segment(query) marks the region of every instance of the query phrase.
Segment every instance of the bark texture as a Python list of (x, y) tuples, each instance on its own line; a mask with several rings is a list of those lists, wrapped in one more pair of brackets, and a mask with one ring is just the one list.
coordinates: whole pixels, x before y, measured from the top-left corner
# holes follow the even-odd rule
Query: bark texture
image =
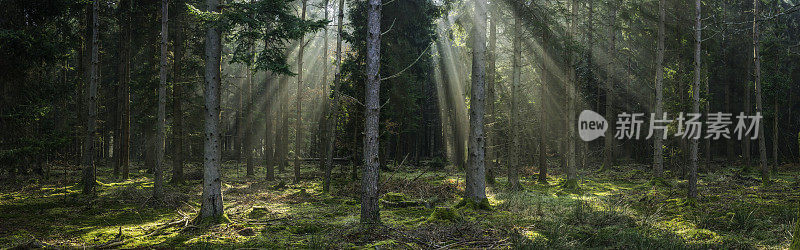
[(367, 19), (367, 67), (366, 72), (367, 78), (365, 102), (365, 131), (363, 153), (364, 161), (362, 181), (362, 193), (361, 214), (360, 221), (364, 224), (374, 224), (380, 222), (379, 212), (378, 197), (379, 161), (379, 136), (378, 132), (379, 124), (379, 118), (380, 62), (380, 37), (381, 33), (380, 26), (382, 4), (380, 0), (369, 0)]
[[(220, 113), (220, 86), (221, 80), (220, 76), (221, 50), (221, 32), (216, 26), (209, 26), (206, 31), (205, 54), (204, 53), (205, 69), (205, 91), (204, 95), (205, 103), (205, 129), (203, 187), (201, 207), (199, 215), (200, 218), (218, 218), (224, 215), (221, 187), (221, 177), (219, 170), (221, 159), (219, 127)], [(212, 12), (219, 12), (219, 0), (206, 0), (207, 11)]]
[(485, 182), (485, 170), (484, 166), (485, 160), (484, 144), (485, 144), (484, 131), (485, 77), (486, 28), (486, 0), (475, 0), (474, 23), (472, 32), (473, 36), (472, 45), (472, 80), (469, 116), (470, 127), (468, 153), (468, 164), (466, 174), (465, 198), (478, 203), (486, 201)]

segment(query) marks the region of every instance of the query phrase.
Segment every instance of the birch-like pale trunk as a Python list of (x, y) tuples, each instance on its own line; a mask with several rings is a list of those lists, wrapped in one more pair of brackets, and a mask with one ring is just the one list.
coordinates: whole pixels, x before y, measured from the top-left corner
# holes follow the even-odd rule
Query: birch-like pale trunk
[[(656, 117), (662, 117), (663, 111), (663, 78), (664, 72), (663, 65), (665, 50), (664, 40), (665, 38), (665, 0), (659, 0), (659, 15), (658, 34), (657, 49), (656, 68), (655, 91), (655, 111)], [(661, 178), (663, 173), (663, 135), (664, 131), (660, 130), (655, 130), (654, 137), (653, 166), (653, 175), (657, 178)]]
[[(220, 94), (221, 80), (220, 76), (221, 56), (221, 32), (216, 26), (210, 25), (206, 31), (204, 60), (205, 62), (205, 77), (204, 75), (205, 87), (204, 97), (205, 103), (205, 131), (204, 154), (203, 188), (201, 206), (199, 214), (199, 218), (218, 218), (224, 214), (223, 203), (221, 189), (221, 176), (219, 170), (221, 159), (219, 127), (220, 113)], [(212, 12), (220, 12), (219, 0), (206, 0), (207, 11)]]
[(474, 23), (472, 30), (473, 37), (472, 44), (472, 80), (469, 115), (470, 128), (468, 152), (468, 165), (466, 170), (465, 199), (480, 203), (486, 201), (485, 182), (485, 170), (484, 166), (485, 160), (484, 143), (485, 145), (484, 130), (485, 79), (486, 25), (486, 0), (475, 0)]
[(365, 119), (363, 156), (364, 160), (362, 183), (361, 212), (360, 219), (362, 224), (375, 224), (380, 222), (378, 199), (379, 157), (379, 111), (380, 105), (379, 101), (380, 79), (380, 40), (381, 31), (380, 26), (382, 4), (382, 0), (368, 0), (367, 25), (367, 46), (366, 69), (367, 82), (365, 92)]
[[(700, 97), (701, 51), (701, 33), (702, 29), (701, 22), (701, 0), (695, 0), (695, 25), (694, 30), (695, 34), (694, 36), (695, 40), (694, 63), (694, 81), (692, 89), (693, 108), (692, 109), (693, 113), (699, 113)], [(689, 198), (697, 198), (697, 178), (698, 156), (699, 143), (698, 139), (691, 139), (690, 152), (691, 163), (690, 164), (689, 178), (688, 195)]]
[(156, 141), (156, 163), (154, 169), (154, 179), (153, 198), (159, 202), (163, 197), (163, 172), (165, 148), (166, 128), (166, 98), (167, 72), (168, 62), (167, 58), (168, 32), (168, 10), (169, 0), (161, 0), (161, 32), (160, 55), (160, 80), (158, 90), (157, 130)]

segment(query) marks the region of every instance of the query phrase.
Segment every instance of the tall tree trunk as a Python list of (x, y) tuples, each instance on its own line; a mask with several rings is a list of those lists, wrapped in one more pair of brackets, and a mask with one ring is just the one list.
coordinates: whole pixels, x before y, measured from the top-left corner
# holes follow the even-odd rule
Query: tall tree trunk
[[(763, 116), (762, 91), (761, 81), (760, 50), (759, 46), (760, 38), (758, 19), (760, 13), (759, 10), (759, 4), (760, 0), (754, 0), (753, 35), (754, 67), (754, 71), (756, 95), (756, 116)], [(758, 123), (759, 128), (757, 128), (758, 134), (759, 153), (760, 159), (760, 167), (762, 178), (762, 183), (765, 184), (769, 183), (769, 168), (767, 164), (767, 160), (766, 151), (763, 121)]]
[(485, 144), (484, 133), (485, 75), (486, 29), (486, 0), (475, 0), (475, 4), (472, 49), (472, 81), (470, 103), (470, 114), (469, 118), (470, 124), (468, 164), (466, 174), (465, 198), (478, 203), (486, 202), (485, 182), (485, 172), (484, 165), (485, 161), (484, 142)]
[(546, 82), (545, 72), (543, 63), (540, 63), (539, 73), (540, 79), (540, 87), (538, 105), (539, 111), (539, 129), (538, 142), (539, 146), (538, 163), (539, 167), (538, 182), (542, 184), (547, 184), (547, 151), (546, 138), (547, 134), (546, 129), (547, 129), (546, 120), (545, 106), (546, 90)]
[(246, 164), (246, 176), (251, 177), (254, 175), (253, 148), (253, 144), (254, 140), (253, 136), (252, 119), (253, 113), (252, 111), (253, 107), (253, 103), (252, 78), (253, 72), (249, 65), (246, 69), (246, 82), (247, 86), (245, 88), (246, 93), (245, 96), (246, 107), (245, 110), (245, 116), (243, 121), (245, 130), (244, 129), (243, 147), (243, 151)]
[[(609, 39), (609, 50), (608, 48), (609, 58), (607, 63), (607, 78), (605, 84), (605, 118), (609, 123), (610, 128), (616, 119), (613, 106), (614, 84), (615, 67), (614, 66), (614, 58), (616, 55), (615, 41), (616, 33), (616, 7), (612, 6), (609, 17), (610, 26)], [(606, 170), (611, 168), (614, 162), (614, 156), (613, 152), (614, 148), (614, 140), (613, 133), (609, 133), (612, 135), (604, 136), (604, 158), (601, 170)], [(614, 130), (609, 129), (610, 132)]]
[[(665, 38), (665, 0), (659, 0), (659, 19), (657, 48), (656, 69), (655, 96), (655, 113), (659, 118), (663, 113), (663, 65), (665, 50), (664, 40)], [(661, 179), (663, 171), (663, 130), (655, 130), (654, 139), (653, 166), (653, 176)]]
[[(575, 145), (576, 141), (576, 103), (577, 95), (576, 91), (577, 85), (576, 66), (572, 49), (568, 48), (566, 56), (567, 68), (567, 74), (568, 83), (566, 84), (567, 100), (567, 115), (566, 119), (567, 123), (566, 148), (566, 183), (565, 187), (570, 188), (577, 188), (576, 153), (576, 149)], [(571, 12), (570, 32), (573, 39), (577, 39), (577, 4), (575, 0), (571, 0)]]
[(275, 136), (278, 137), (278, 141), (276, 144), (279, 152), (277, 157), (276, 157), (279, 162), (278, 167), (279, 172), (282, 173), (284, 172), (288, 163), (288, 148), (289, 118), (288, 120), (289, 112), (289, 94), (288, 96), (289, 88), (289, 78), (284, 76), (280, 79), (281, 104), (279, 113), (281, 122), (280, 132)]
[[(325, 176), (328, 172), (325, 166), (325, 162), (324, 158), (327, 154), (325, 153), (327, 143), (325, 143), (327, 133), (329, 132), (327, 124), (331, 113), (328, 92), (327, 90), (329, 85), (328, 80), (328, 28), (326, 24), (324, 28), (323, 36), (323, 54), (322, 58), (323, 70), (322, 84), (323, 88), (323, 114), (319, 122), (318, 144), (316, 147), (319, 160), (318, 163), (318, 169), (323, 170)], [(324, 18), (327, 21), (329, 17), (328, 12), (329, 0), (324, 0), (323, 2)], [(323, 177), (323, 192), (327, 192), (328, 188), (324, 184), (326, 176)]]
[[(205, 121), (204, 166), (203, 189), (201, 207), (199, 215), (200, 218), (220, 218), (224, 213), (223, 203), (221, 189), (221, 176), (219, 170), (221, 160), (219, 127), (220, 113), (220, 90), (221, 80), (220, 76), (221, 52), (221, 31), (215, 26), (212, 25), (207, 28), (206, 34), (205, 51), (205, 97)], [(206, 0), (207, 11), (212, 12), (220, 12), (219, 4), (219, 0)]]
[[(706, 76), (704, 83), (704, 88), (706, 92), (705, 95), (705, 107), (704, 107), (706, 115), (710, 113), (711, 102), (709, 101), (712, 97), (711, 92), (709, 85), (710, 77)], [(711, 160), (713, 159), (713, 155), (711, 149), (711, 138), (707, 139), (704, 139), (704, 147), (705, 155), (704, 159), (705, 161), (704, 166), (708, 169), (710, 165)], [(706, 67), (703, 71), (708, 75), (708, 71)]]
[[(518, 96), (521, 74), (521, 21), (519, 17), (514, 17), (514, 24), (512, 45), (513, 49), (512, 60), (512, 71), (511, 100), (510, 107), (511, 105), (510, 126), (512, 144), (509, 149), (510, 150), (508, 170), (508, 182), (511, 190), (516, 190), (520, 189), (519, 176), (518, 178), (519, 166), (519, 150), (520, 146), (519, 137), (519, 117)], [(476, 32), (482, 32), (480, 29)]]
[(157, 200), (161, 200), (163, 196), (163, 171), (165, 148), (166, 124), (166, 98), (167, 70), (168, 64), (167, 60), (168, 28), (168, 12), (169, 0), (162, 0), (161, 23), (161, 41), (160, 48), (161, 52), (160, 57), (160, 81), (158, 89), (157, 133), (156, 151), (156, 163), (154, 171), (154, 190), (153, 197)]
[(326, 157), (325, 174), (323, 186), (323, 192), (330, 192), (331, 174), (333, 166), (334, 147), (336, 140), (336, 125), (338, 124), (339, 110), (339, 104), (340, 92), (339, 94), (341, 65), (342, 59), (341, 55), (342, 49), (342, 43), (344, 8), (345, 0), (340, 0), (339, 2), (337, 20), (337, 32), (336, 55), (336, 72), (334, 81), (333, 94), (334, 98), (332, 102), (332, 107), (330, 108), (331, 114), (327, 123), (329, 136), (326, 147)]
[(92, 9), (91, 13), (92, 18), (91, 27), (91, 61), (89, 69), (89, 81), (87, 93), (88, 95), (86, 108), (88, 112), (87, 117), (87, 133), (84, 144), (82, 185), (83, 183), (83, 194), (94, 195), (96, 183), (95, 162), (95, 144), (96, 128), (97, 106), (98, 72), (98, 16), (99, 0), (92, 1)]
[[(752, 91), (750, 83), (752, 79), (752, 74), (750, 71), (752, 61), (748, 59), (748, 63), (747, 67), (748, 69), (746, 81), (744, 82), (745, 88), (745, 101), (743, 109), (746, 115), (750, 116), (752, 113), (751, 101)], [(752, 155), (751, 148), (752, 143), (751, 140), (751, 136), (744, 136), (743, 143), (743, 159), (744, 163), (743, 170), (749, 173), (752, 161), (751, 156)]]
[(130, 139), (130, 123), (131, 117), (130, 94), (131, 70), (131, 62), (132, 52), (131, 54), (132, 25), (131, 18), (134, 5), (132, 0), (126, 0), (128, 6), (120, 5), (124, 8), (127, 8), (124, 17), (126, 21), (122, 27), (124, 28), (123, 35), (124, 33), (123, 49), (122, 53), (124, 72), (122, 76), (122, 85), (121, 89), (122, 99), (121, 98), (122, 105), (121, 120), (120, 124), (121, 135), (119, 164), (121, 169), (121, 176), (122, 180), (127, 180), (129, 176)]
[(274, 94), (278, 88), (274, 88), (275, 78), (270, 75), (269, 71), (264, 78), (264, 87), (265, 91), (264, 98), (264, 104), (265, 124), (265, 147), (264, 145), (265, 151), (264, 155), (266, 171), (266, 180), (271, 181), (274, 179), (274, 161), (275, 145), (273, 133), (273, 115), (272, 108), (273, 98), (278, 96)]
[[(298, 66), (297, 70), (298, 72), (297, 77), (296, 110), (296, 128), (294, 148), (295, 157), (294, 168), (294, 182), (297, 183), (300, 181), (300, 152), (302, 148), (302, 116), (301, 112), (302, 108), (302, 99), (303, 91), (302, 93), (303, 77), (303, 61), (305, 42), (304, 36), (301, 36), (297, 61)], [(307, 0), (302, 0), (301, 19), (305, 21)]]
[(363, 155), (364, 159), (364, 167), (362, 181), (361, 223), (366, 224), (380, 223), (378, 200), (379, 158), (379, 115), (380, 65), (381, 26), (380, 24), (382, 4), (382, 0), (369, 0), (367, 16), (367, 70), (366, 68), (367, 81), (365, 95), (365, 131)]
[(778, 129), (779, 125), (778, 124), (779, 116), (778, 95), (779, 91), (775, 91), (774, 103), (773, 132), (773, 156), (772, 173), (777, 175), (778, 166), (779, 162), (778, 155), (778, 147), (780, 139)]
[(183, 142), (183, 112), (182, 108), (183, 94), (183, 74), (182, 69), (184, 38), (183, 36), (182, 11), (185, 6), (183, 6), (183, 0), (174, 0), (176, 7), (174, 13), (173, 32), (173, 52), (174, 56), (173, 61), (173, 121), (175, 129), (173, 133), (173, 169), (171, 183), (180, 184), (184, 182), (184, 176), (183, 165), (184, 161)]
[(490, 6), (489, 42), (486, 56), (487, 62), (486, 81), (488, 117), (486, 116), (486, 125), (487, 132), (485, 149), (486, 147), (486, 180), (490, 186), (495, 183), (496, 159), (496, 155), (494, 142), (496, 134), (496, 128), (494, 124), (496, 120), (495, 107), (495, 89), (496, 65), (497, 27), (497, 23), (500, 19), (499, 16), (498, 5), (496, 2), (492, 2)]
[[(695, 26), (694, 30), (695, 34), (694, 69), (694, 83), (692, 88), (693, 100), (693, 113), (699, 113), (700, 98), (700, 94), (701, 54), (701, 33), (702, 29), (701, 22), (701, 0), (696, 0), (695, 5)], [(698, 156), (699, 140), (695, 138), (691, 140), (691, 146), (690, 151), (691, 157), (691, 161), (689, 177), (688, 196), (690, 198), (697, 198), (697, 178)]]

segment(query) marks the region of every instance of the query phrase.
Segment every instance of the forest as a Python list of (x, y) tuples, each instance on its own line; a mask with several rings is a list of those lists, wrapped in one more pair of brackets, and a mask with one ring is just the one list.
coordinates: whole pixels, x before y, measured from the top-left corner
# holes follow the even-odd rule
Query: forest
[(426, 249), (800, 249), (800, 0), (58, 0), (0, 0), (0, 195), (0, 248), (113, 249), (121, 248)]

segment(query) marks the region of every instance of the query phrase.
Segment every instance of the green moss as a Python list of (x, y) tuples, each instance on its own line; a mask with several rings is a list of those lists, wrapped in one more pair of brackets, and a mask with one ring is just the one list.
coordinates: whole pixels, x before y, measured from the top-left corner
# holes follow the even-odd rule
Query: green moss
[(462, 220), (462, 217), (457, 211), (450, 208), (440, 208), (436, 207), (430, 215), (426, 221), (427, 223), (450, 222), (456, 222)]
[[(793, 236), (790, 247), (788, 248), (791, 250), (800, 250), (800, 210), (798, 210), (798, 215), (796, 220), (795, 221), (795, 227), (793, 232)], [(800, 208), (800, 206), (797, 207)]]
[(248, 214), (248, 217), (252, 219), (260, 219), (265, 217), (271, 214), (271, 212), (267, 207), (261, 206), (254, 206)]
[(382, 199), (386, 201), (393, 202), (399, 202), (406, 201), (407, 199), (406, 195), (402, 193), (393, 192), (389, 192), (384, 195)]
[(569, 180), (564, 180), (560, 185), (562, 189), (567, 190), (577, 190), (580, 188), (576, 179), (567, 179)]
[(220, 216), (215, 216), (211, 217), (203, 218), (199, 216), (195, 218), (194, 223), (200, 227), (207, 227), (211, 225), (222, 224), (230, 223), (231, 221), (228, 216), (227, 214), (224, 214)]
[(465, 198), (460, 201), (455, 207), (456, 208), (463, 208), (477, 210), (492, 210), (491, 204), (489, 203), (488, 199), (485, 198), (479, 202), (477, 202), (471, 199), (467, 199)]

